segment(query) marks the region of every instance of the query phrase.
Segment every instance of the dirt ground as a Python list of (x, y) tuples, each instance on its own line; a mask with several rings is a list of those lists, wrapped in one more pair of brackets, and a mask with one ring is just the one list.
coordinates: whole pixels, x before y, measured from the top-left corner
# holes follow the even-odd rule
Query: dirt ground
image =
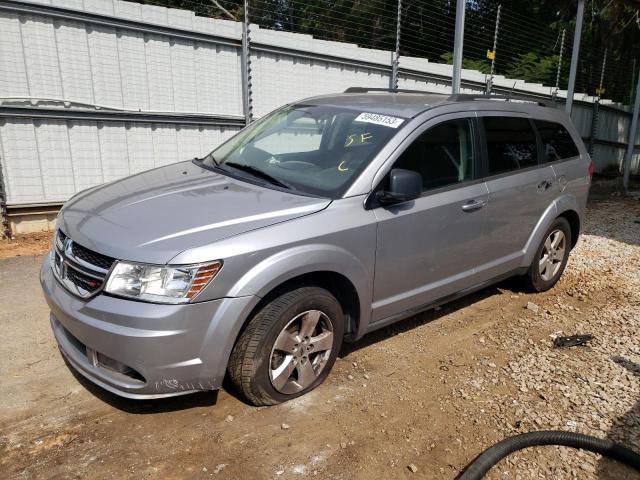
[[(480, 451), (509, 435), (532, 430), (564, 429), (616, 440), (640, 450), (640, 202), (606, 194), (591, 202), (585, 231), (558, 286), (543, 294), (525, 294), (516, 280), (506, 281), (435, 311), (430, 311), (375, 333), (345, 348), (327, 381), (315, 391), (290, 403), (268, 408), (253, 408), (235, 397), (230, 389), (161, 401), (133, 402), (110, 395), (74, 374), (63, 362), (50, 331), (47, 308), (38, 286), (39, 255), (0, 260), (0, 326), (4, 335), (0, 347), (0, 470), (2, 478), (164, 478), (289, 479), (312, 477), (331, 479), (453, 479)], [(557, 447), (544, 447), (521, 452), (496, 466), (487, 478), (503, 480), (541, 478), (640, 479), (640, 475), (595, 455)], [(586, 346), (554, 350), (551, 337), (558, 334), (592, 333), (596, 338)], [(14, 247), (14, 252), (40, 254), (50, 246), (49, 235), (24, 249)], [(7, 256), (7, 248), (0, 246), (0, 255)]]
[(6, 239), (0, 238), (0, 259), (4, 259), (21, 256), (31, 256), (42, 255), (50, 249), (52, 244), (52, 232), (39, 232), (37, 233), (16, 235), (14, 239)]

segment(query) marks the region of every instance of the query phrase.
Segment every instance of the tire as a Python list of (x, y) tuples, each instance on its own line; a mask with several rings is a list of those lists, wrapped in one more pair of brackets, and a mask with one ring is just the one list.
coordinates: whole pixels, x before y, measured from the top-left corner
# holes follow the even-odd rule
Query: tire
[[(535, 292), (542, 292), (548, 290), (554, 286), (562, 275), (567, 263), (572, 244), (571, 229), (567, 220), (562, 217), (558, 217), (550, 227), (545, 234), (542, 241), (537, 250), (532, 263), (526, 276), (527, 283)], [(549, 256), (550, 246), (554, 252)], [(557, 241), (557, 245), (553, 249), (553, 244)], [(560, 248), (563, 244), (562, 253), (560, 253)]]
[(275, 405), (302, 395), (312, 390), (324, 381), (336, 360), (344, 337), (345, 317), (342, 307), (333, 295), (325, 289), (313, 286), (305, 286), (288, 291), (267, 303), (255, 314), (239, 337), (232, 351), (228, 367), (229, 376), (235, 388), (250, 403), (257, 406)]

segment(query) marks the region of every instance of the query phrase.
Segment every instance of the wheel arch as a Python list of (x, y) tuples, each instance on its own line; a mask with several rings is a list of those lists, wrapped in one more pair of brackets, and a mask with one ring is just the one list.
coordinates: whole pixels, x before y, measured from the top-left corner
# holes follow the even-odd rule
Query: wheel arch
[(571, 231), (571, 248), (573, 249), (577, 243), (580, 232), (581, 227), (580, 218), (578, 212), (572, 209), (568, 209), (559, 214), (558, 217), (562, 217), (566, 219), (570, 225)]
[(229, 291), (228, 296), (232, 297), (250, 295), (257, 295), (261, 300), (244, 322), (248, 321), (258, 308), (275, 295), (296, 285), (316, 285), (327, 289), (338, 299), (348, 315), (348, 324), (344, 327), (348, 334), (348, 338), (359, 337), (368, 324), (370, 316), (371, 297), (373, 289), (373, 267), (349, 251), (335, 245), (319, 244), (299, 246), (276, 253), (260, 262), (243, 275)]
[(361, 311), (360, 298), (357, 290), (353, 283), (344, 275), (335, 271), (323, 270), (313, 271), (294, 276), (277, 285), (261, 297), (260, 301), (254, 307), (246, 319), (238, 335), (239, 336), (246, 325), (255, 314), (268, 303), (284, 293), (300, 287), (309, 286), (316, 286), (327, 290), (338, 300), (345, 314), (345, 335), (347, 339), (357, 334), (361, 318)]
[(566, 194), (555, 199), (547, 208), (541, 216), (538, 222), (534, 228), (523, 250), (524, 256), (520, 267), (528, 268), (532, 261), (540, 243), (543, 239), (545, 233), (549, 227), (557, 218), (562, 217), (568, 221), (571, 228), (572, 238), (572, 249), (577, 241), (581, 226), (580, 214), (578, 212), (582, 211), (579, 207), (578, 199), (574, 195)]

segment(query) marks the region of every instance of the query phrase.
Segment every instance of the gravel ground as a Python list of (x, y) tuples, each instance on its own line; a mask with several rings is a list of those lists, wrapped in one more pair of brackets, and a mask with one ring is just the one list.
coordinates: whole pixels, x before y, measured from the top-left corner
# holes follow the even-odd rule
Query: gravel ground
[[(62, 361), (49, 331), (46, 306), (40, 295), (37, 277), (40, 256), (0, 260), (0, 326), (7, 341), (0, 342), (0, 470), (2, 478), (162, 478), (295, 479), (309, 477), (336, 479), (400, 478), (452, 479), (482, 450), (507, 436), (532, 430), (565, 429), (613, 439), (640, 451), (640, 238), (640, 202), (607, 195), (590, 204), (585, 231), (570, 258), (566, 273), (554, 289), (541, 295), (522, 292), (519, 282), (511, 280), (367, 336), (355, 345), (347, 345), (326, 383), (310, 394), (277, 407), (256, 408), (246, 405), (225, 389), (217, 395), (201, 394), (159, 402), (131, 402), (114, 397), (74, 375)], [(640, 475), (593, 454), (557, 447), (528, 449), (502, 462), (487, 475), (491, 479), (640, 479)], [(553, 349), (553, 335), (591, 333), (595, 338), (585, 346)]]
[[(537, 313), (528, 309), (506, 338), (490, 338), (488, 344), (500, 349), (521, 352), (490, 376), (492, 383), (509, 382), (518, 389), (506, 402), (494, 404), (488, 410), (496, 427), (505, 434), (541, 429), (569, 430), (614, 440), (640, 451), (640, 278), (640, 212), (637, 202), (606, 201), (591, 205), (586, 230), (572, 256), (562, 283), (536, 305)], [(569, 474), (575, 478), (625, 478), (634, 474), (602, 460), (600, 456), (558, 447), (559, 455), (549, 456), (544, 449), (533, 450), (521, 455), (513, 455), (494, 472), (494, 478), (565, 478)], [(596, 337), (587, 346), (559, 349), (550, 347), (550, 342), (556, 335), (567, 335), (588, 332)], [(539, 330), (540, 325), (558, 325), (559, 330), (552, 333), (546, 338), (532, 339), (528, 332)], [(476, 392), (481, 391), (483, 382), (471, 382)]]

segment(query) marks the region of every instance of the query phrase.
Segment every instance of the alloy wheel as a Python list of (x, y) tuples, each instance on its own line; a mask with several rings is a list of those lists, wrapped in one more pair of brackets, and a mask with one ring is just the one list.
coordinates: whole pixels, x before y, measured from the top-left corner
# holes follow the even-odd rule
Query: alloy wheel
[(564, 259), (566, 244), (566, 238), (562, 230), (556, 229), (550, 233), (545, 241), (539, 261), (539, 271), (541, 278), (545, 281), (549, 281), (555, 277), (561, 266)]
[(269, 370), (271, 383), (276, 390), (285, 394), (297, 393), (311, 385), (323, 371), (330, 356), (333, 344), (333, 327), (330, 318), (320, 310), (310, 310), (299, 314), (286, 324), (276, 339), (271, 352)]

